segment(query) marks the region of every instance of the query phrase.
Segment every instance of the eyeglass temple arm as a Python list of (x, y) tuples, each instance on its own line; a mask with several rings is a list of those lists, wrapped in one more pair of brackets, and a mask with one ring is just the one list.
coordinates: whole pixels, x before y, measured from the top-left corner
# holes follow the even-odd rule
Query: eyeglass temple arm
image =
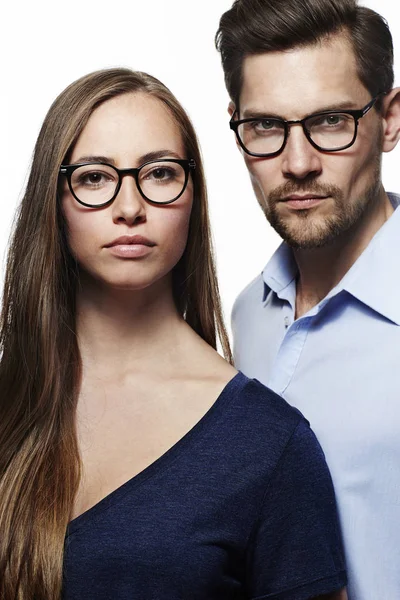
[(387, 94), (385, 93), (387, 92), (380, 92), (373, 98), (372, 99), (363, 110), (362, 113), (363, 116), (372, 108), (379, 98)]

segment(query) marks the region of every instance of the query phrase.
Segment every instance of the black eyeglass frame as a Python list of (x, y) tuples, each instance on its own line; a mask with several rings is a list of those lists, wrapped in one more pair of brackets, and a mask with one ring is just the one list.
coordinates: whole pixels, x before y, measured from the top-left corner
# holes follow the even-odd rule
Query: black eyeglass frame
[[(238, 142), (242, 149), (249, 155), (256, 157), (274, 157), (282, 153), (286, 145), (290, 132), (291, 125), (301, 124), (305, 135), (310, 144), (319, 151), (326, 152), (336, 152), (344, 150), (352, 146), (357, 138), (359, 120), (369, 112), (376, 102), (385, 93), (378, 93), (367, 105), (361, 109), (352, 110), (329, 110), (310, 114), (300, 120), (285, 120), (277, 117), (267, 116), (260, 118), (249, 118), (238, 120), (233, 120), (237, 111), (234, 112), (229, 123), (230, 128), (234, 131)], [(353, 117), (355, 125), (353, 139), (347, 144), (338, 148), (330, 149), (324, 148), (315, 143), (312, 139), (309, 131), (306, 126), (306, 122), (311, 118), (336, 114), (347, 114)], [(258, 153), (252, 152), (247, 149), (242, 141), (237, 128), (244, 123), (266, 120), (269, 119), (276, 121), (283, 124), (284, 128), (284, 138), (280, 149), (272, 153)]]
[[(194, 159), (178, 159), (164, 158), (145, 162), (140, 167), (136, 168), (119, 169), (113, 165), (108, 163), (96, 162), (90, 162), (67, 165), (61, 165), (59, 173), (67, 177), (68, 186), (74, 198), (82, 205), (89, 208), (101, 208), (111, 204), (117, 196), (121, 188), (123, 176), (132, 175), (136, 183), (137, 188), (142, 197), (148, 202), (155, 205), (166, 205), (175, 202), (184, 192), (187, 186), (190, 172), (196, 168), (196, 163)], [(74, 171), (79, 168), (85, 166), (92, 166), (99, 165), (110, 167), (115, 170), (118, 175), (118, 182), (114, 194), (111, 199), (103, 203), (94, 205), (86, 203), (78, 198), (73, 189), (71, 181), (71, 177)], [(179, 164), (185, 170), (185, 180), (182, 191), (177, 196), (170, 200), (162, 202), (152, 200), (146, 196), (141, 188), (139, 181), (139, 174), (142, 169), (150, 164), (159, 163), (167, 163), (165, 162)]]

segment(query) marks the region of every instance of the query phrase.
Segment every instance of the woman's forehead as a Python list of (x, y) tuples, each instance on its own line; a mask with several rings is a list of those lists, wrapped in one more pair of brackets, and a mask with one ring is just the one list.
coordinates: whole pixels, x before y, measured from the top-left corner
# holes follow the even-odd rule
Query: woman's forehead
[(183, 145), (181, 133), (176, 122), (167, 106), (160, 100), (146, 93), (139, 92), (124, 94), (108, 100), (95, 109), (78, 139), (73, 150), (71, 159), (74, 163), (79, 156), (93, 155), (112, 156), (117, 162), (121, 159), (133, 160), (135, 156), (142, 155), (152, 151), (168, 148), (180, 155), (183, 151)]

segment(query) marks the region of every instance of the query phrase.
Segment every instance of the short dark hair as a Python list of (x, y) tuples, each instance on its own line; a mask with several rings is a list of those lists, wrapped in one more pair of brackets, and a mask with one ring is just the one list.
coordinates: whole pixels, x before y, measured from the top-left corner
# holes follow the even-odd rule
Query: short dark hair
[(216, 47), (220, 51), (227, 90), (232, 100), (238, 109), (242, 82), (242, 69), (243, 61), (246, 56), (275, 51), (282, 51), (297, 47), (315, 44), (328, 37), (342, 32), (347, 35), (355, 54), (359, 78), (373, 96), (392, 89), (394, 80), (393, 65), (393, 41), (388, 25), (384, 18), (371, 9), (357, 5), (355, 0), (235, 0), (231, 8), (222, 15), (215, 39)]

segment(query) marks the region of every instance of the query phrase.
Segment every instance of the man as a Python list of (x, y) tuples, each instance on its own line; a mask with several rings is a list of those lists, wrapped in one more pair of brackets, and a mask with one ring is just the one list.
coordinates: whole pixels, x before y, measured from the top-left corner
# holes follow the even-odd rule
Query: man
[(322, 445), (335, 485), (344, 538), (349, 579), (348, 595), (351, 600), (400, 600), (400, 366), (400, 230), (400, 197), (385, 192), (381, 182), (381, 153), (391, 151), (398, 142), (400, 126), (400, 91), (393, 88), (393, 52), (391, 35), (385, 21), (374, 12), (349, 0), (237, 0), (221, 19), (216, 39), (230, 96), (231, 127), (246, 164), (257, 199), (267, 218), (284, 241), (262, 272), (238, 297), (232, 314), (236, 366), (247, 375), (259, 379), (305, 413)]

